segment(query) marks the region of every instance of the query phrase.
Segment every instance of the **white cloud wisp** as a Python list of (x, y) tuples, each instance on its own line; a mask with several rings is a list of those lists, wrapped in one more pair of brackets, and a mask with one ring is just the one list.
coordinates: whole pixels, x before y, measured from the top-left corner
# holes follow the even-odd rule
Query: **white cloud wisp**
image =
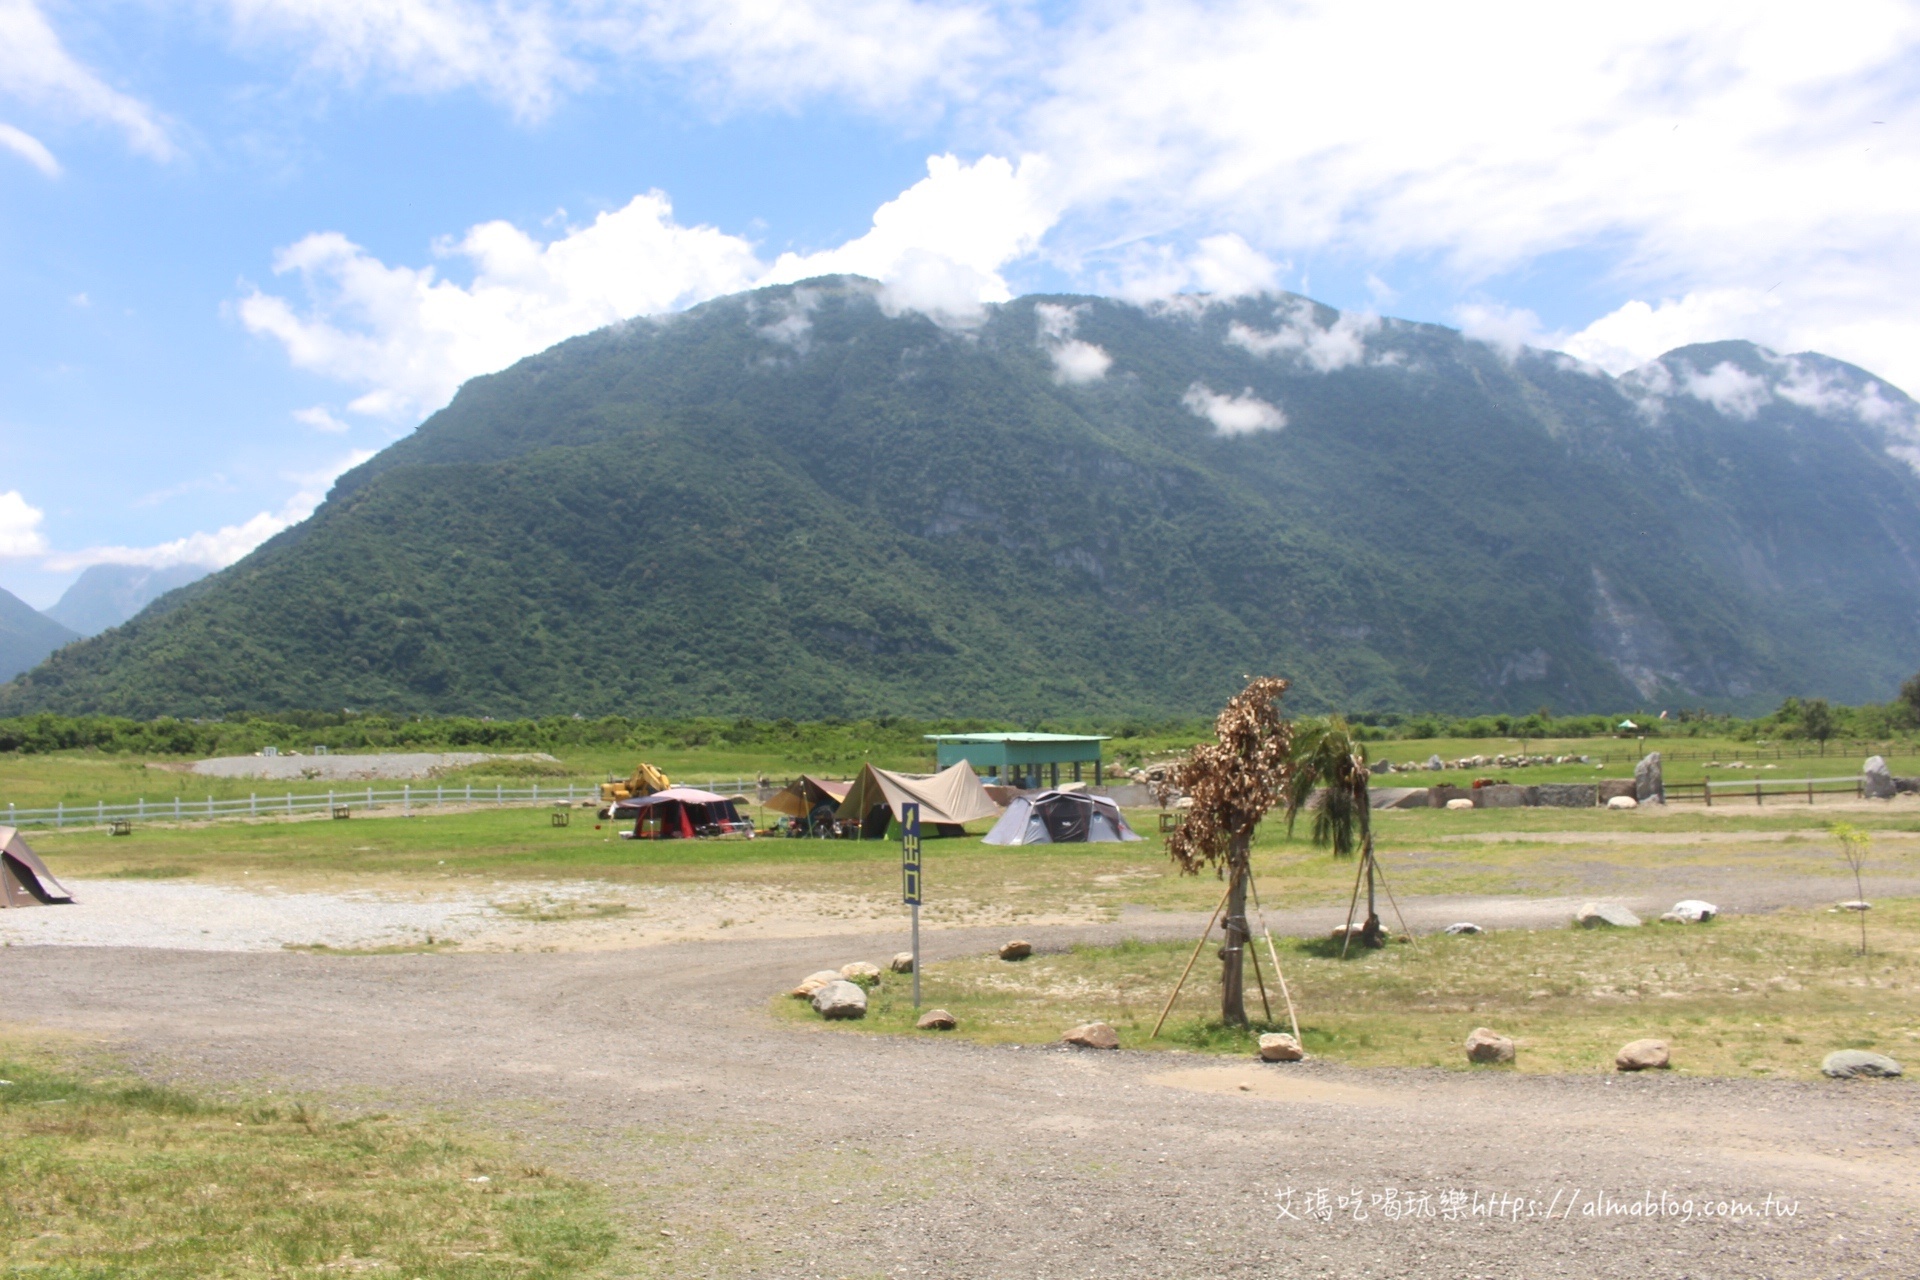
[(1279, 408), (1255, 396), (1249, 387), (1239, 396), (1216, 393), (1202, 383), (1196, 381), (1187, 389), (1181, 404), (1190, 412), (1209, 421), (1221, 436), (1231, 436), (1282, 429), (1287, 425), (1287, 417)]

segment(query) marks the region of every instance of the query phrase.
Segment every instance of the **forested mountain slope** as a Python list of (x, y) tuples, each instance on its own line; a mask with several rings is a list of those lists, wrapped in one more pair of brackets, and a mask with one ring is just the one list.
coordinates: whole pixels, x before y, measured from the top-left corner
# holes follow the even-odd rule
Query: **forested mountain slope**
[(1913, 401), (1860, 369), (1816, 355), (1778, 356), (1743, 342), (1685, 348), (1618, 380), (1551, 352), (1497, 350), (1440, 327), (1339, 314), (1292, 295), (1147, 307), (1093, 298), (1020, 298), (961, 328), (895, 309), (871, 281), (832, 279), (750, 293), (588, 334), (471, 384), (415, 433), (344, 477), (313, 518), (131, 622), (61, 653), (0, 692), (0, 709), (209, 715), (237, 709), (360, 707), (499, 715), (606, 711), (814, 716), (879, 713), (1023, 715), (1207, 711), (1253, 671), (1289, 675), (1306, 705), (1370, 709), (1595, 709), (1658, 704), (1756, 708), (1789, 693), (1883, 700), (1920, 662), (1920, 428)]

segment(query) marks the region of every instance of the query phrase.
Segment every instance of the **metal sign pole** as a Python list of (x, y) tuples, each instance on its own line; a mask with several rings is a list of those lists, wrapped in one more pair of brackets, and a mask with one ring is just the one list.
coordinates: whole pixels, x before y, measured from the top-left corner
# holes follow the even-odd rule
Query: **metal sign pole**
[(913, 1004), (917, 1011), (921, 1003), (919, 916), (922, 897), (920, 830), (920, 804), (904, 803), (901, 808), (903, 887), (903, 900), (911, 909), (911, 941)]

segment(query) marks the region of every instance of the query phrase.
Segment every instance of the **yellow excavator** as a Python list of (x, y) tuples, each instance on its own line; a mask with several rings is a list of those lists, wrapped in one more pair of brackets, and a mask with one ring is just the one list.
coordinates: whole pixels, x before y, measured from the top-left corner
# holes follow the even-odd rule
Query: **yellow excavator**
[(601, 784), (600, 797), (603, 804), (613, 804), (623, 800), (650, 795), (671, 786), (670, 779), (658, 768), (648, 763), (639, 763), (630, 777), (623, 781), (612, 781)]

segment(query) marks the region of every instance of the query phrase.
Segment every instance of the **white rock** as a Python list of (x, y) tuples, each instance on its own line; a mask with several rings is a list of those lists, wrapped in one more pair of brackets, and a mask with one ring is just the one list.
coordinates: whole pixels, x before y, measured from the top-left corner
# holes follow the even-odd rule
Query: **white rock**
[(1481, 926), (1470, 922), (1458, 922), (1445, 927), (1444, 933), (1451, 935), (1476, 935), (1484, 932)]
[(1475, 806), (1471, 799), (1462, 797), (1451, 799), (1446, 802), (1445, 809), (1454, 811), (1472, 810)]
[(1642, 921), (1638, 916), (1623, 905), (1612, 903), (1586, 903), (1574, 915), (1575, 923), (1584, 928), (1593, 928), (1606, 926), (1626, 928), (1641, 927)]
[(1859, 900), (1853, 900), (1837, 903), (1837, 909), (1848, 911), (1863, 912), (1871, 909), (1871, 903)]
[(1638, 807), (1638, 802), (1634, 797), (1621, 795), (1612, 797), (1607, 801), (1607, 808), (1617, 810), (1630, 810)]
[(1660, 1039), (1649, 1038), (1633, 1041), (1622, 1047), (1616, 1055), (1615, 1062), (1616, 1069), (1623, 1072), (1630, 1072), (1651, 1069), (1666, 1069), (1671, 1065), (1668, 1044)]
[(1876, 754), (1865, 761), (1863, 768), (1862, 790), (1865, 798), (1892, 800), (1896, 793), (1896, 787), (1885, 759)]
[(1258, 1047), (1259, 1055), (1262, 1060), (1271, 1062), (1288, 1061), (1299, 1061), (1306, 1056), (1301, 1045), (1292, 1035), (1283, 1033), (1265, 1033), (1258, 1038)]
[(1677, 917), (1686, 923), (1703, 923), (1714, 919), (1719, 913), (1719, 909), (1713, 904), (1700, 900), (1689, 899), (1677, 902), (1667, 915)]
[(1823, 1060), (1822, 1072), (1832, 1078), (1888, 1078), (1902, 1075), (1901, 1065), (1891, 1057), (1863, 1050), (1845, 1050), (1831, 1053)]
[(830, 1020), (859, 1019), (864, 1017), (868, 1007), (866, 993), (862, 988), (849, 981), (839, 979), (818, 990), (812, 998), (812, 1007), (824, 1018)]

